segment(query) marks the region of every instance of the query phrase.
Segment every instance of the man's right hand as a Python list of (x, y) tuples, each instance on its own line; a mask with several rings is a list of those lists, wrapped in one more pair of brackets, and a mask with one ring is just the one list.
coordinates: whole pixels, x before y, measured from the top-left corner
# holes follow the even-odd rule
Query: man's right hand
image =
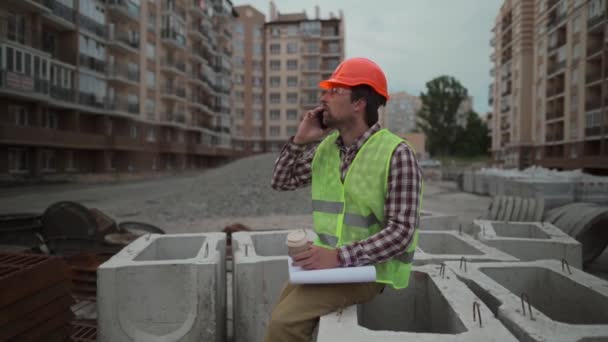
[(304, 116), (298, 128), (297, 134), (294, 136), (293, 142), (298, 145), (303, 145), (319, 141), (333, 129), (329, 128), (322, 129), (318, 116), (326, 109), (322, 106), (319, 107), (307, 112)]

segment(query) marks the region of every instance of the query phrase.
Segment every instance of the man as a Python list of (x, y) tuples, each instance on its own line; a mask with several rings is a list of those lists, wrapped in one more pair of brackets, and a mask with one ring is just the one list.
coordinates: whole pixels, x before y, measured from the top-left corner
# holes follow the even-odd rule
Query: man
[(386, 77), (377, 64), (365, 58), (352, 58), (341, 63), (329, 79), (318, 84), (324, 91), (320, 98), (321, 106), (305, 114), (296, 134), (285, 146), (276, 160), (271, 186), (276, 190), (292, 190), (312, 184), (313, 214), (314, 227), (318, 237), (309, 250), (293, 256), (294, 264), (308, 270), (369, 265), (376, 267), (376, 282), (367, 283), (286, 285), (273, 312), (266, 334), (266, 342), (287, 342), (310, 341), (319, 317), (343, 307), (368, 301), (381, 292), (386, 283), (397, 289), (407, 287), (413, 254), (417, 241), (416, 227), (418, 223), (422, 184), (422, 176), (412, 148), (402, 139), (378, 126), (378, 108), (386, 103), (388, 97)]

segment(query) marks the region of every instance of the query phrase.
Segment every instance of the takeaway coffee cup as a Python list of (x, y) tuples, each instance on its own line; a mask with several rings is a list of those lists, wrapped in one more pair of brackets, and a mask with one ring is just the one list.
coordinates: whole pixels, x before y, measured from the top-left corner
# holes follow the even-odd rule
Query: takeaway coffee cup
[(309, 249), (308, 239), (305, 230), (296, 230), (298, 231), (293, 231), (288, 234), (286, 243), (288, 248), (288, 255), (293, 256), (301, 252), (305, 251)]

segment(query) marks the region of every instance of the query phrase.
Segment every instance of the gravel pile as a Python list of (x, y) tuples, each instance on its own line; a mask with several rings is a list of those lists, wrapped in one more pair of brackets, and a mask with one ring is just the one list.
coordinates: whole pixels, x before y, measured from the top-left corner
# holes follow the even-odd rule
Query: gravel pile
[[(241, 159), (218, 168), (210, 170), (199, 176), (190, 178), (185, 182), (171, 185), (171, 189), (167, 189), (167, 195), (153, 197), (139, 203), (132, 203), (127, 209), (123, 205), (113, 208), (108, 208), (108, 212), (122, 221), (130, 220), (148, 222), (170, 231), (217, 230), (200, 228), (201, 222), (207, 222), (211, 219), (284, 215), (306, 215), (311, 213), (310, 187), (297, 190), (280, 192), (273, 190), (270, 186), (273, 166), (278, 154), (270, 153)], [(162, 181), (158, 185), (162, 187)]]

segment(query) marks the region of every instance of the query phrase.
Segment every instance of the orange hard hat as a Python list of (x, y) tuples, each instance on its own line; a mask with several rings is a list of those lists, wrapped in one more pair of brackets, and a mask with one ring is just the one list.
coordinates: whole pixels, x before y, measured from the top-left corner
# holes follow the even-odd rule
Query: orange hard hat
[(337, 85), (348, 86), (352, 87), (353, 86), (365, 84), (370, 86), (378, 93), (388, 100), (387, 81), (384, 73), (376, 63), (366, 58), (357, 57), (359, 58), (354, 58), (348, 59), (339, 64), (329, 79), (320, 82), (319, 85), (322, 89), (327, 89)]

